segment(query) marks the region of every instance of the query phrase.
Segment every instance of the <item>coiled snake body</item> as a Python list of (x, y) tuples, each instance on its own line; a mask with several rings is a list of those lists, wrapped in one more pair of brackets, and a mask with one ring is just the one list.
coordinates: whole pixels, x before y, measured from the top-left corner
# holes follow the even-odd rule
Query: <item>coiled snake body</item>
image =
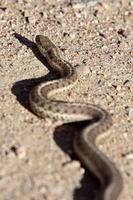
[(48, 117), (54, 120), (62, 121), (62, 125), (64, 123), (87, 120), (96, 119), (95, 123), (90, 124), (84, 128), (80, 134), (76, 134), (74, 141), (74, 149), (77, 155), (81, 161), (100, 181), (102, 188), (102, 190), (96, 199), (100, 200), (116, 200), (118, 197), (122, 189), (122, 180), (121, 176), (119, 172), (112, 162), (96, 147), (96, 137), (100, 138), (105, 131), (111, 126), (112, 122), (111, 118), (107, 111), (95, 105), (90, 104), (72, 103), (73, 102), (58, 101), (53, 99), (54, 94), (71, 87), (76, 82), (78, 78), (78, 74), (76, 69), (69, 63), (63, 60), (60, 56), (58, 48), (45, 36), (37, 35), (36, 38), (36, 43), (40, 51), (44, 56), (47, 60), (51, 67), (60, 74), (60, 79), (53, 80), (46, 83), (41, 83), (31, 90), (29, 97), (30, 104), (31, 108), (35, 114), (42, 118)]

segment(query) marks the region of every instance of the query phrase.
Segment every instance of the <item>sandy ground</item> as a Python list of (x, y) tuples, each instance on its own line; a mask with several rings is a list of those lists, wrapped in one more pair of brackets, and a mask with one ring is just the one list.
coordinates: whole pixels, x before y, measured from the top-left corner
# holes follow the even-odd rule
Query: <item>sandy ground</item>
[(133, 86), (131, 89), (133, 76), (133, 53), (131, 49), (133, 46), (133, 1), (126, 0), (108, 1), (91, 1), (88, 3), (75, 3), (75, 1), (70, 2), (66, 0), (0, 0), (0, 18), (1, 22), (0, 31), (1, 40), (0, 65), (0, 150), (0, 200), (75, 200), (91, 200), (94, 192), (98, 186), (96, 180), (81, 166), (79, 161), (75, 157), (72, 146), (72, 134), (70, 128), (66, 126), (58, 128), (54, 131), (54, 126), (49, 119), (44, 120), (37, 117), (30, 111), (28, 99), (28, 94), (32, 87), (41, 81), (39, 77), (44, 76), (44, 80), (49, 80), (55, 76), (49, 71), (46, 63), (38, 52), (33, 40), (37, 34), (47, 35), (60, 49), (63, 55), (68, 60), (74, 65), (87, 66), (88, 73), (83, 79), (79, 81), (75, 87), (67, 92), (57, 95), (57, 99), (79, 102), (89, 102), (98, 104), (109, 111), (112, 115), (113, 121), (113, 125), (110, 130), (110, 136), (99, 144), (99, 148), (114, 162), (121, 173), (124, 181), (124, 188), (119, 200), (133, 200), (133, 105)]

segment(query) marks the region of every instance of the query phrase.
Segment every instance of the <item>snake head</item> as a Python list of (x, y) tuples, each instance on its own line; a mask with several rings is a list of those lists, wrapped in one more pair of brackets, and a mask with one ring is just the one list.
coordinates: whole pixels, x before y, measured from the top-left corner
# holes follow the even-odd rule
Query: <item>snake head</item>
[(56, 58), (59, 57), (59, 50), (57, 48), (50, 40), (47, 36), (39, 35), (37, 35), (35, 39), (35, 41), (37, 45), (37, 46), (42, 54), (47, 58), (45, 59), (52, 60)]

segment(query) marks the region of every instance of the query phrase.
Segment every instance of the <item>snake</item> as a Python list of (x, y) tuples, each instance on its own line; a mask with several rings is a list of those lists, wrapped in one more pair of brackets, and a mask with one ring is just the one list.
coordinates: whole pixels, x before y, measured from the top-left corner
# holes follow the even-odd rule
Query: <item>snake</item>
[[(123, 186), (123, 181), (122, 176), (120, 172), (115, 165), (97, 146), (97, 141), (104, 140), (104, 136), (107, 134), (107, 130), (112, 126), (112, 119), (110, 114), (104, 109), (97, 105), (89, 103), (85, 103), (71, 102), (60, 100), (56, 100), (55, 95), (67, 89), (74, 87), (79, 79), (79, 74), (82, 70), (83, 67), (77, 68), (64, 59), (60, 52), (59, 48), (46, 36), (42, 35), (36, 35), (35, 40), (36, 45), (40, 52), (44, 57), (47, 61), (51, 68), (53, 70), (57, 73), (59, 77), (49, 81), (43, 81), (37, 85), (32, 88), (29, 94), (29, 101), (31, 109), (35, 115), (43, 119), (50, 118), (50, 120), (54, 122), (58, 122), (61, 124), (74, 122), (79, 123), (85, 121), (89, 123), (79, 131), (79, 133), (75, 134), (73, 143), (73, 147), (76, 154), (82, 164), (90, 171), (96, 176), (100, 183), (101, 188), (100, 193), (94, 197), (99, 200), (117, 200), (122, 190)], [(93, 124), (88, 122), (92, 120)]]

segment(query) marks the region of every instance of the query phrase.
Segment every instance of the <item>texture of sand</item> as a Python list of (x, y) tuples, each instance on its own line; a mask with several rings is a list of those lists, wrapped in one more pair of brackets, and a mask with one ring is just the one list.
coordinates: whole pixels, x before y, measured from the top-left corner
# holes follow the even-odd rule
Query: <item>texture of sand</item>
[(55, 98), (71, 101), (97, 104), (106, 109), (112, 114), (113, 124), (110, 130), (110, 135), (103, 141), (99, 144), (99, 148), (114, 162), (121, 173), (124, 181), (124, 188), (119, 200), (133, 200), (133, 94), (133, 52), (131, 48), (133, 47), (133, 1), (127, 0), (105, 1), (92, 1), (81, 3), (65, 0), (0, 0), (0, 41), (1, 45), (0, 58), (0, 143), (0, 200), (85, 200), (92, 199), (93, 191), (98, 187), (95, 179), (81, 166), (79, 161), (75, 157), (72, 146), (72, 134), (70, 128), (66, 126), (58, 128), (54, 131), (54, 126), (49, 119), (44, 120), (37, 117), (30, 110), (28, 99), (28, 94), (32, 87), (41, 81), (39, 77), (44, 76), (44, 80), (50, 80), (54, 75), (48, 69), (47, 65), (38, 52), (34, 43), (34, 39), (37, 34), (47, 35), (60, 49), (64, 57), (74, 65), (87, 66), (88, 72), (76, 85), (73, 89), (63, 93), (57, 94)]

